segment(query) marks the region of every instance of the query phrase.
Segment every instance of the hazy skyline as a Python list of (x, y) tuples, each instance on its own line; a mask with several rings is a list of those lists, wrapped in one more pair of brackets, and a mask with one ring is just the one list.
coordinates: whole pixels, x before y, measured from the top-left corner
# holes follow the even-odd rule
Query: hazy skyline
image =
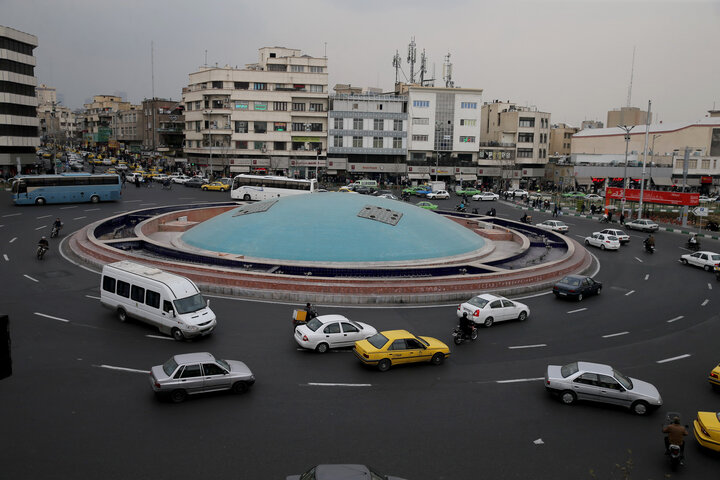
[(39, 82), (55, 88), (68, 107), (78, 108), (94, 95), (122, 93), (133, 104), (152, 97), (151, 42), (154, 46), (154, 96), (179, 100), (190, 74), (206, 63), (241, 67), (257, 61), (257, 50), (266, 45), (300, 49), (310, 56), (324, 56), (327, 50), (330, 93), (337, 82), (392, 90), (396, 74), (391, 61), (397, 49), (402, 59), (402, 70), (408, 75), (407, 50), (411, 37), (415, 37), (419, 56), (424, 48), (429, 59), (429, 77), (435, 65), (436, 85), (441, 85), (444, 56), (450, 52), (455, 86), (484, 89), (482, 101), (507, 100), (551, 113), (551, 122), (578, 126), (583, 119), (606, 121), (606, 111), (626, 106), (633, 51), (636, 47), (631, 106), (646, 109), (648, 100), (652, 100), (654, 122), (691, 122), (702, 118), (710, 108), (720, 108), (720, 63), (718, 59), (720, 16), (720, 0), (690, 0), (667, 2), (645, 0), (605, 1), (513, 1), (448, 0), (441, 3), (424, 0), (354, 1), (309, 0), (296, 3), (268, 0), (262, 3), (224, 0), (201, 2), (163, 0), (111, 2), (103, 0), (0, 0), (1, 25), (38, 36), (36, 76)]

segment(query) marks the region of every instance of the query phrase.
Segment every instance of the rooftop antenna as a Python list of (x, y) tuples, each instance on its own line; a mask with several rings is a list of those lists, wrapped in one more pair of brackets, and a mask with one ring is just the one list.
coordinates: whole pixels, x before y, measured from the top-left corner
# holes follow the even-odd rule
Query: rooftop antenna
[(635, 47), (633, 47), (633, 54), (632, 59), (631, 74), (629, 86), (626, 106), (631, 107), (632, 84), (633, 82), (634, 71), (635, 51)]
[(392, 64), (395, 69), (395, 82), (397, 85), (398, 81), (398, 72), (401, 67), (401, 58), (399, 54), (397, 50), (392, 60)]
[(445, 86), (448, 88), (454, 88), (454, 83), (452, 79), (452, 64), (450, 60), (451, 53), (450, 55), (449, 51), (445, 57), (445, 61), (443, 64), (443, 78), (445, 82)]
[(426, 56), (425, 50), (424, 48), (421, 54), (420, 69), (419, 71), (420, 81), (421, 86), (425, 84), (425, 73), (427, 73)]
[(154, 91), (154, 41), (151, 41), (151, 88), (152, 96), (153, 100), (155, 98)]
[(203, 52), (205, 52), (204, 61), (204, 66), (207, 67), (207, 49)]
[(415, 81), (415, 77), (414, 68), (416, 61), (416, 45), (414, 37), (411, 37), (411, 41), (408, 47), (408, 52), (407, 61), (410, 65), (410, 75), (409, 82), (414, 85)]
[(327, 42), (324, 42), (324, 58), (327, 58)]

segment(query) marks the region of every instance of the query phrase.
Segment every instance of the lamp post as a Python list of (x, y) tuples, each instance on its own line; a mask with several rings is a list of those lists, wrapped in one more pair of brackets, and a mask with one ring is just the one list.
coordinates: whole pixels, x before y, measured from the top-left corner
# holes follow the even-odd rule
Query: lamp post
[(651, 152), (652, 152), (650, 164), (650, 170), (649, 175), (651, 181), (652, 178), (652, 169), (654, 162), (654, 158), (655, 154), (654, 147), (655, 139), (660, 137), (663, 135), (659, 134), (654, 134), (652, 139), (652, 143)]
[(630, 137), (630, 132), (635, 126), (618, 125), (618, 129), (619, 128), (626, 132), (624, 138), (626, 143), (625, 156), (624, 170), (623, 185), (623, 193), (621, 203), (621, 214), (624, 214), (625, 205), (626, 201), (627, 177), (628, 157), (628, 152)]

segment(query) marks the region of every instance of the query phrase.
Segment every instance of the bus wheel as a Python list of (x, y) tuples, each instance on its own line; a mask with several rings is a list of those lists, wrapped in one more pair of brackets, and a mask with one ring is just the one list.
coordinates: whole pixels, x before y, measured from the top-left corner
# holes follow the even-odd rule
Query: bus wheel
[(46, 204), (46, 200), (44, 198), (40, 197), (38, 198), (37, 198), (35, 202), (36, 204), (41, 206)]
[(93, 195), (91, 198), (91, 202), (94, 203), (99, 203), (100, 200), (98, 196), (97, 195)]
[(251, 196), (249, 194), (245, 194), (243, 197), (243, 200), (248, 201), (252, 200), (251, 199)]

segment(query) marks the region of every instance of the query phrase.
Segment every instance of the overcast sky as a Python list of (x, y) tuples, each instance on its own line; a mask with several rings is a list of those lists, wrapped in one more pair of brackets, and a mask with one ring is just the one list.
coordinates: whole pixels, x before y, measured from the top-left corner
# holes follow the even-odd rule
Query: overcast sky
[(644, 0), (603, 1), (489, 0), (314, 0), (296, 1), (254, 0), (0, 0), (0, 24), (38, 36), (39, 46), (35, 51), (37, 81), (55, 87), (67, 106), (78, 109), (95, 94), (120, 94), (133, 103), (152, 97), (151, 41), (154, 45), (154, 96), (179, 100), (189, 74), (205, 63), (212, 64), (240, 66), (257, 61), (257, 49), (264, 46), (295, 47), (312, 56), (328, 56), (330, 92), (336, 83), (378, 87), (390, 92), (396, 79), (391, 59), (397, 49), (403, 61), (402, 70), (408, 75), (407, 45), (414, 35), (420, 57), (423, 48), (428, 56), (430, 75), (434, 64), (437, 77), (441, 79), (444, 55), (450, 52), (456, 86), (483, 89), (483, 101), (508, 100), (552, 113), (552, 122), (578, 125), (584, 119), (606, 121), (607, 110), (626, 106), (634, 46), (636, 50), (631, 106), (645, 108), (652, 99), (655, 119), (666, 122), (691, 122), (702, 118), (709, 109), (720, 107), (720, 0), (680, 0), (667, 2)]

